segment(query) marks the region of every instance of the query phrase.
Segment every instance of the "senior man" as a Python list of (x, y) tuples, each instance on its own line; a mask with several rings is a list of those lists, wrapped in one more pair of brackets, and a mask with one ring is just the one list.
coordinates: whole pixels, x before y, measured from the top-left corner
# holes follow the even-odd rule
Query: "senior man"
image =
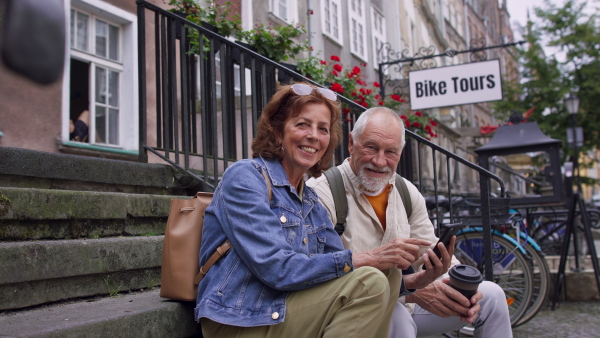
[[(348, 203), (348, 213), (342, 239), (345, 247), (357, 252), (371, 250), (397, 237), (425, 239), (437, 244), (433, 226), (428, 217), (424, 199), (415, 186), (405, 179), (413, 208), (409, 218), (406, 212), (400, 194), (396, 187), (395, 173), (404, 143), (404, 124), (397, 113), (385, 107), (367, 109), (357, 120), (349, 138), (349, 157), (338, 167), (341, 173)], [(454, 237), (447, 248), (440, 244), (442, 258), (438, 259), (431, 248), (421, 248), (422, 264), (411, 274), (403, 273), (404, 289), (417, 290), (413, 292), (405, 292), (399, 299), (394, 310), (389, 337), (411, 337), (436, 335), (460, 329), (468, 323), (473, 325), (475, 337), (512, 337), (509, 313), (504, 291), (495, 283), (484, 281), (472, 298), (468, 299), (448, 285), (447, 272), (450, 266), (460, 263), (453, 255)], [(310, 179), (307, 184), (315, 189), (333, 224), (337, 224), (336, 209), (329, 183), (324, 174), (317, 178)]]

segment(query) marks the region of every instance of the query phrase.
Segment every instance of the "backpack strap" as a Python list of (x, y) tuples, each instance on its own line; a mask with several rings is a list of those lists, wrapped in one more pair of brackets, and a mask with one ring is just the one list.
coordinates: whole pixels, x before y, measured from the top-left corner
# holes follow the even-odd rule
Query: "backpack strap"
[[(232, 247), (230, 242), (227, 238), (215, 251), (209, 258), (205, 264), (201, 267), (194, 280), (194, 282), (197, 286), (203, 278), (207, 273), (210, 268), (222, 257), (226, 255)], [(267, 188), (267, 197), (270, 202), (272, 198), (272, 190), (271, 183), (266, 173), (263, 168), (262, 174), (266, 182)]]
[(408, 188), (406, 183), (402, 177), (400, 175), (396, 174), (396, 187), (401, 197), (408, 218), (410, 218), (412, 214), (412, 202)]
[(341, 173), (339, 169), (335, 166), (331, 167), (331, 168), (324, 172), (324, 174), (329, 183), (333, 198), (336, 211), (336, 215), (337, 223), (334, 228), (339, 235), (342, 235), (345, 229), (345, 225), (346, 219), (348, 212), (348, 205), (347, 200), (345, 196), (345, 190)]
[[(345, 196), (345, 190), (341, 173), (339, 169), (335, 165), (323, 173), (328, 181), (329, 183), (336, 211), (336, 216), (337, 222), (335, 226), (336, 232), (341, 236), (345, 229), (346, 218), (348, 213), (348, 204), (347, 199)], [(406, 182), (404, 180), (400, 175), (396, 174), (395, 176), (396, 182), (396, 187), (401, 197), (402, 202), (407, 214), (407, 217), (410, 218), (412, 211), (412, 203)]]

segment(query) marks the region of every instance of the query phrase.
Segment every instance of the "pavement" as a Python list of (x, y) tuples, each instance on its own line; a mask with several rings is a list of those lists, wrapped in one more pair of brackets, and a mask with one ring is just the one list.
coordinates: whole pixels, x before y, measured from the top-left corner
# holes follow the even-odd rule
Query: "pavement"
[[(574, 337), (580, 338), (595, 337), (600, 337), (600, 322), (597, 315), (600, 314), (600, 301), (590, 301), (588, 302), (566, 302), (558, 303), (554, 311), (551, 308), (551, 302), (544, 308), (532, 319), (528, 322), (513, 329), (513, 338), (548, 337), (552, 338)], [(463, 334), (458, 335), (455, 331), (446, 335), (432, 336), (427, 338), (469, 337)]]
[(557, 304), (556, 308), (553, 312), (550, 308), (543, 308), (533, 319), (519, 327), (513, 329), (513, 337), (517, 338), (534, 337), (600, 337), (600, 323), (598, 316), (600, 313), (600, 302), (596, 301), (590, 301), (588, 302), (564, 302)]

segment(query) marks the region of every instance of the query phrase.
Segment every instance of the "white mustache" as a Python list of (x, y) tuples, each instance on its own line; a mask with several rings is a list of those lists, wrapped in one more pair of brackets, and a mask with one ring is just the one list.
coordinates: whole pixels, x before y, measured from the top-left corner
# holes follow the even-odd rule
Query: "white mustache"
[(364, 165), (363, 168), (368, 169), (375, 171), (382, 172), (386, 173), (391, 172), (391, 168), (390, 168), (387, 166), (382, 167), (378, 167), (370, 163), (368, 163)]

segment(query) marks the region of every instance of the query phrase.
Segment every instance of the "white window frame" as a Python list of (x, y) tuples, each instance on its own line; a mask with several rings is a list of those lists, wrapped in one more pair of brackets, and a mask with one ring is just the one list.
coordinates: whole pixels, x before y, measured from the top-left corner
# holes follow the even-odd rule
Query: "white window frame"
[[(269, 0), (269, 11), (278, 18), (287, 23), (293, 25), (298, 23), (298, 7), (297, 0)], [(285, 5), (285, 13), (281, 11), (281, 5)]]
[(386, 28), (386, 24), (385, 17), (371, 6), (371, 32), (373, 44), (373, 64), (375, 69), (378, 69), (378, 65), (382, 62), (378, 54), (378, 51), (381, 45), (387, 43)]
[(321, 3), (321, 18), (322, 30), (323, 34), (341, 46), (343, 43), (343, 34), (342, 11), (341, 13), (342, 4), (340, 0), (322, 0)]
[(348, 17), (350, 36), (350, 49), (351, 53), (365, 62), (368, 63), (368, 49), (366, 33), (366, 25), (365, 0), (348, 0)]
[[(62, 142), (69, 142), (70, 96), (70, 60), (74, 59), (85, 62), (90, 63), (89, 86), (90, 110), (89, 144), (109, 149), (114, 148), (135, 152), (139, 151), (139, 133), (138, 70), (137, 47), (137, 15), (99, 0), (64, 0), (66, 20), (66, 39), (65, 70), (63, 75), (62, 112)], [(95, 143), (95, 70), (96, 66), (119, 72), (118, 94), (119, 98), (119, 129), (118, 134), (119, 144)], [(90, 34), (88, 52), (70, 48), (71, 24), (70, 26), (71, 9), (90, 15), (90, 25), (95, 25), (95, 18), (116, 26), (120, 28), (120, 37), (118, 61), (114, 61), (107, 58), (99, 57), (94, 54), (94, 48), (92, 39), (96, 39), (91, 29)]]

